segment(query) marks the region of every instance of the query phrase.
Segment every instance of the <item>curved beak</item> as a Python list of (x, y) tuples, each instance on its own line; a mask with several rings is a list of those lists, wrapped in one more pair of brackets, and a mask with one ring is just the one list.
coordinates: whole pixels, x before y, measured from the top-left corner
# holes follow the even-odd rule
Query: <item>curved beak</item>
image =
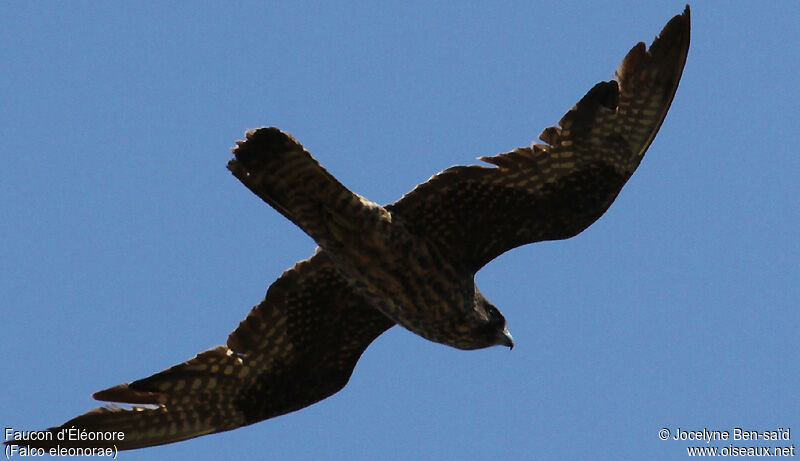
[(513, 349), (514, 344), (512, 335), (511, 335), (506, 326), (499, 337), (498, 345), (503, 345), (509, 347), (510, 350)]

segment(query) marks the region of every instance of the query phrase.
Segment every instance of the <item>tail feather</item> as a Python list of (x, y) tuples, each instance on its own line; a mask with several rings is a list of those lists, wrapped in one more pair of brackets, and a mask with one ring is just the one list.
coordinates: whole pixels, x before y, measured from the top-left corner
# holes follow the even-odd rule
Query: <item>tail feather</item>
[(228, 169), (249, 189), (306, 232), (322, 247), (330, 250), (338, 248), (349, 235), (355, 235), (368, 224), (369, 220), (378, 219), (387, 212), (380, 206), (350, 191), (321, 166), (294, 138), (276, 128), (260, 128), (246, 132), (246, 141), (239, 141), (233, 151), (235, 158), (228, 163)]

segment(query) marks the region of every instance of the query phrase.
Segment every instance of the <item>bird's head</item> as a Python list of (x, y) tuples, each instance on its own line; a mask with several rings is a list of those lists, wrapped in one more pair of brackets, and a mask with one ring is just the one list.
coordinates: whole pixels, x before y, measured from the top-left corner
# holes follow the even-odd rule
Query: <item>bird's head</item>
[(481, 324), (476, 333), (477, 338), (474, 338), (483, 344), (481, 347), (488, 347), (496, 345), (508, 346), (512, 350), (514, 345), (513, 338), (508, 330), (505, 317), (495, 306), (484, 297), (476, 287), (475, 290), (475, 311), (481, 319)]

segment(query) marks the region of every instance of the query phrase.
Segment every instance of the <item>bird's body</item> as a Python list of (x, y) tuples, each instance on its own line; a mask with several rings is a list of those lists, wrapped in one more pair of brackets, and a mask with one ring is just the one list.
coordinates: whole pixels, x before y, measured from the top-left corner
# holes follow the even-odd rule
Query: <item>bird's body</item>
[[(227, 166), (246, 186), (308, 233), (364, 302), (404, 327), (428, 339), (462, 349), (476, 349), (498, 344), (512, 345), (510, 336), (505, 328), (505, 320), (474, 286), (474, 273), (447, 255), (437, 239), (414, 231), (400, 211), (392, 211), (351, 192), (320, 166), (295, 139), (275, 128), (263, 128), (247, 133), (247, 141), (240, 142), (234, 150), (235, 158)], [(290, 196), (280, 191), (292, 191)]]
[(689, 9), (670, 21), (648, 50), (642, 42), (633, 47), (618, 68), (615, 81), (597, 83), (559, 122), (559, 126), (545, 129), (540, 136), (543, 143), (480, 159), (494, 166), (454, 166), (432, 177), (394, 203), (382, 207), (351, 192), (326, 171), (293, 137), (273, 127), (247, 132), (247, 139), (238, 143), (228, 167), (243, 184), (310, 235), (320, 246), (314, 255), (284, 272), (269, 288), (265, 297), (229, 336), (226, 344), (200, 353), (192, 359), (147, 378), (116, 386), (93, 394), (98, 400), (145, 405), (126, 409), (115, 406), (98, 408), (49, 430), (53, 433), (63, 428), (124, 432), (124, 441), (9, 441), (5, 444), (29, 444), (36, 447), (116, 445), (120, 449), (142, 448), (229, 430), (306, 407), (337, 392), (346, 384), (360, 356), (373, 340), (396, 323), (427, 339), (466, 350), (498, 345), (512, 346), (503, 315), (482, 296), (474, 282), (475, 272), (503, 252), (531, 242), (569, 238), (583, 231), (606, 211), (640, 163), (666, 115), (678, 85), (689, 48)]

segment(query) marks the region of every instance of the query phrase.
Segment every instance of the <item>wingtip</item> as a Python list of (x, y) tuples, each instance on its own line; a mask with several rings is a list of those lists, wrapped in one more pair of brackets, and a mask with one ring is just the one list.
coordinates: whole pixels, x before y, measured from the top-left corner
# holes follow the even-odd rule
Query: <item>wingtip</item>
[(683, 13), (675, 16), (666, 24), (648, 47), (642, 42), (636, 43), (620, 64), (615, 74), (616, 80), (623, 85), (635, 77), (645, 67), (651, 62), (655, 61), (661, 65), (671, 65), (682, 70), (688, 53), (690, 38), (690, 12), (688, 4)]
[(92, 396), (95, 400), (110, 402), (115, 402), (133, 404), (160, 404), (158, 393), (138, 391), (133, 389), (127, 383), (111, 387), (94, 393)]
[(689, 5), (687, 4), (683, 12), (673, 17), (664, 27), (651, 46), (651, 49), (657, 42), (665, 37), (677, 36), (684, 46), (684, 47), (688, 47), (691, 27), (691, 15)]

